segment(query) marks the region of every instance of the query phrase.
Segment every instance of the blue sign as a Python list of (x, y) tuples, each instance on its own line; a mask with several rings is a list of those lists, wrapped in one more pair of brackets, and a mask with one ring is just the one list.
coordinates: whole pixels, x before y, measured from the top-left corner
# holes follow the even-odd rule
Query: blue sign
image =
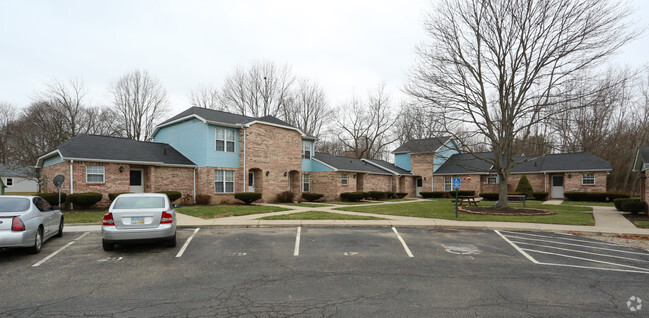
[(453, 189), (457, 189), (461, 188), (461, 178), (457, 177), (459, 178), (453, 178)]

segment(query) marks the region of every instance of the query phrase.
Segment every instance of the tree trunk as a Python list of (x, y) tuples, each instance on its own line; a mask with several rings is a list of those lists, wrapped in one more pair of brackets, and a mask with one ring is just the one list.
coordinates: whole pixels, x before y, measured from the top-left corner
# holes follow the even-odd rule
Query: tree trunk
[(508, 207), (507, 197), (508, 193), (508, 185), (507, 181), (509, 176), (502, 173), (499, 173), (499, 194), (497, 206), (500, 207), (504, 207), (502, 208)]

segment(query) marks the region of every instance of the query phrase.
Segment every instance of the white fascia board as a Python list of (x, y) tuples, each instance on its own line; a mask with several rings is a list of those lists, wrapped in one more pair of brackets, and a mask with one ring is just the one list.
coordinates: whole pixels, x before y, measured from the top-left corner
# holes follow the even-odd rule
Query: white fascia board
[(380, 169), (385, 170), (389, 172), (394, 175), (400, 175), (400, 174), (396, 172), (382, 166), (370, 161), (366, 159), (361, 159), (361, 161), (368, 163)]
[(190, 114), (190, 115), (183, 117), (167, 123), (156, 126), (152, 135), (153, 138), (156, 135), (160, 128), (161, 128), (175, 124), (192, 118), (195, 118), (199, 120), (204, 123), (208, 122), (203, 118), (195, 114)]
[(255, 120), (245, 124), (247, 128), (254, 124), (258, 123), (276, 127), (292, 130), (297, 131), (303, 137), (301, 138), (315, 140), (318, 138), (312, 137), (311, 137), (307, 135), (299, 129), (295, 127), (293, 127), (277, 124), (259, 120)]
[(333, 170), (334, 171), (338, 171), (338, 169), (328, 164), (313, 157), (310, 159), (313, 160), (324, 165), (325, 166)]
[(462, 175), (490, 175), (490, 173), (484, 172), (466, 172), (462, 173), (433, 173), (433, 176), (445, 176)]
[(63, 160), (70, 160), (90, 162), (113, 163), (119, 163), (139, 165), (163, 166), (176, 167), (184, 167), (191, 168), (198, 167), (195, 165), (171, 164), (166, 164), (162, 162), (152, 162), (140, 161), (120, 160), (98, 159), (82, 158), (62, 157)]
[(392, 174), (388, 173), (382, 173), (366, 171), (348, 170), (341, 170), (343, 169), (337, 171), (344, 172), (349, 172), (365, 174), (370, 174), (381, 175), (392, 176)]
[(44, 155), (37, 158), (37, 162), (35, 168), (39, 168), (42, 167), (43, 161), (48, 158), (52, 157), (53, 155), (58, 154), (63, 160), (63, 157), (58, 149), (56, 149)]
[[(636, 166), (638, 159), (640, 155), (639, 149), (637, 149), (636, 154), (633, 165), (632, 166), (632, 171), (634, 172), (638, 172), (638, 170), (636, 170)], [(647, 164), (643, 162), (643, 168), (639, 171), (644, 171), (646, 167)]]
[(245, 124), (240, 123), (234, 124), (220, 122), (214, 121), (205, 121), (205, 123), (210, 125), (226, 127), (233, 128), (237, 128), (237, 129), (245, 127)]

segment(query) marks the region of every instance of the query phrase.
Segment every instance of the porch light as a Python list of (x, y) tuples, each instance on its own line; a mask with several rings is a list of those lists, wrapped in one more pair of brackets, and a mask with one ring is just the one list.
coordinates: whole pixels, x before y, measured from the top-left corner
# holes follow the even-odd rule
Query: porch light
[(572, 176), (569, 172), (568, 177), (569, 178), (573, 177)]
[(265, 174), (267, 178), (269, 175), (269, 171), (265, 171), (267, 172)]
[(287, 176), (287, 172), (284, 172), (283, 176), (286, 177)]
[(121, 174), (124, 170), (124, 167), (122, 166), (121, 165), (118, 169)]

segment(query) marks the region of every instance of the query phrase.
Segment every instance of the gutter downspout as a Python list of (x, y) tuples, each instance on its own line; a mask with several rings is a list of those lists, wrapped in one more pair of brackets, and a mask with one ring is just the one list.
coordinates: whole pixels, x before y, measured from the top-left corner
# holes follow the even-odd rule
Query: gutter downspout
[(245, 126), (241, 123), (241, 128), (243, 132), (243, 180), (243, 191), (241, 192), (248, 192), (246, 179), (247, 175), (246, 166), (246, 133)]
[(193, 180), (193, 203), (196, 204), (196, 175), (197, 167), (194, 167)]
[(548, 192), (547, 189), (547, 172), (544, 172), (544, 192)]
[[(73, 179), (73, 164), (74, 160), (70, 160), (70, 194), (74, 194)], [(73, 203), (70, 203), (70, 207), (72, 211), (73, 209)]]
[(401, 175), (397, 175), (396, 182), (396, 191), (398, 194), (399, 190), (399, 183)]

